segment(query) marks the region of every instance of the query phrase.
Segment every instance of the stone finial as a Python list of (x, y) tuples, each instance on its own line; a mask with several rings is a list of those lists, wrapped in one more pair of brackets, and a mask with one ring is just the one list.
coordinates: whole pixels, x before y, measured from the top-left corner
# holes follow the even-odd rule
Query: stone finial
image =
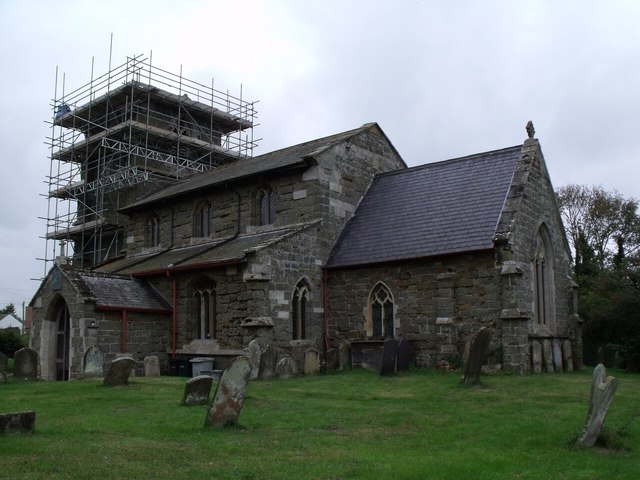
[(532, 121), (531, 120), (527, 123), (526, 127), (526, 131), (529, 139), (533, 139), (535, 134), (535, 129)]

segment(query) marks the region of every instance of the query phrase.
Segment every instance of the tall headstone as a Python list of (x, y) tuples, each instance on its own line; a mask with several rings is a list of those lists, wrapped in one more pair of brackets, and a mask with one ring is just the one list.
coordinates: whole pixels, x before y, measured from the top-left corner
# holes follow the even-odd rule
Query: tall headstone
[(14, 377), (17, 379), (37, 379), (38, 355), (36, 351), (28, 347), (25, 347), (15, 352), (14, 357)]
[(107, 366), (107, 371), (103, 383), (107, 386), (115, 386), (128, 384), (128, 380), (135, 364), (134, 358), (128, 357), (120, 357), (110, 362)]
[(326, 371), (332, 372), (338, 370), (340, 363), (339, 350), (335, 348), (329, 348), (326, 353)]
[(242, 406), (247, 386), (251, 372), (251, 368), (248, 359), (242, 355), (241, 357), (236, 357), (224, 372), (219, 382), (212, 402), (207, 413), (204, 424), (205, 427), (218, 427), (218, 428), (237, 423)]
[(589, 407), (586, 421), (577, 443), (587, 447), (591, 447), (595, 444), (613, 399), (618, 386), (618, 380), (614, 377), (606, 376), (606, 369), (603, 364), (599, 364), (595, 367), (592, 379)]
[(144, 371), (145, 377), (151, 377), (160, 376), (160, 369), (159, 358), (154, 355), (150, 356), (146, 356), (144, 359)]
[(563, 365), (562, 350), (561, 343), (559, 339), (555, 338), (552, 343), (553, 361), (554, 367), (554, 371), (559, 373), (563, 373)]
[(254, 339), (250, 341), (246, 349), (247, 355), (251, 368), (251, 372), (250, 379), (253, 380), (257, 379), (259, 376), (260, 366), (262, 351), (261, 347), (258, 341)]
[(289, 356), (285, 355), (280, 359), (276, 365), (276, 377), (284, 379), (294, 377), (297, 375), (297, 366), (295, 360)]
[(540, 342), (534, 340), (531, 343), (531, 355), (532, 369), (533, 373), (541, 373), (543, 364), (542, 346), (541, 346)]
[(544, 339), (542, 343), (543, 349), (543, 355), (545, 368), (548, 373), (554, 373), (555, 369), (554, 368), (553, 355), (552, 342), (548, 339)]
[(318, 373), (319, 369), (319, 357), (318, 352), (316, 348), (310, 348), (305, 351), (303, 371), (305, 375), (312, 375)]
[(83, 373), (85, 377), (97, 377), (103, 375), (104, 361), (104, 355), (97, 346), (90, 346), (86, 351), (83, 358)]
[(182, 401), (182, 405), (188, 406), (208, 404), (209, 400), (209, 397), (213, 380), (212, 376), (206, 375), (201, 375), (190, 379), (186, 382)]
[(410, 369), (413, 362), (413, 347), (410, 341), (404, 338), (398, 342), (397, 357), (397, 371), (406, 371)]
[(260, 359), (259, 376), (260, 380), (268, 380), (274, 378), (276, 373), (277, 352), (272, 344), (268, 344), (262, 354)]
[(8, 368), (8, 358), (4, 353), (0, 352), (0, 383), (6, 383), (8, 378), (7, 370)]
[(475, 336), (471, 344), (466, 362), (464, 366), (464, 375), (461, 379), (461, 383), (465, 385), (476, 385), (479, 381), (482, 366), (489, 349), (492, 334), (492, 330), (486, 327), (482, 327)]
[(351, 349), (349, 343), (342, 343), (338, 349), (338, 354), (339, 360), (338, 369), (342, 371), (343, 370), (351, 370)]
[(563, 341), (563, 349), (562, 347), (563, 358), (564, 370), (568, 372), (574, 372), (573, 357), (572, 348), (570, 340), (567, 339)]
[(393, 339), (386, 339), (383, 344), (383, 349), (382, 356), (379, 368), (379, 374), (385, 376), (390, 375), (394, 375), (396, 371), (397, 351), (397, 341)]

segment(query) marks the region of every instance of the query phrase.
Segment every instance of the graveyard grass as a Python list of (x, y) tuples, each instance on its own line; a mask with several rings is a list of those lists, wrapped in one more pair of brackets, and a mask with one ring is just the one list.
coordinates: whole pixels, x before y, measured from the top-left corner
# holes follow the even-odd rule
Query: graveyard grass
[(609, 446), (590, 449), (572, 447), (586, 417), (592, 369), (581, 372), (560, 374), (481, 376), (482, 385), (470, 387), (459, 384), (459, 372), (412, 371), (391, 377), (381, 377), (374, 372), (356, 371), (284, 380), (250, 382), (238, 426), (212, 430), (203, 428), (206, 406), (188, 407), (180, 406), (186, 377), (131, 378), (128, 386), (106, 387), (96, 378), (64, 382), (18, 382), (11, 378), (8, 384), (0, 384), (0, 412), (36, 410), (36, 427), (34, 435), (0, 435), (0, 478), (20, 479), (97, 478), (175, 479), (213, 478), (220, 479), (541, 479), (637, 479), (640, 471), (640, 375), (610, 370), (621, 382), (605, 423)]

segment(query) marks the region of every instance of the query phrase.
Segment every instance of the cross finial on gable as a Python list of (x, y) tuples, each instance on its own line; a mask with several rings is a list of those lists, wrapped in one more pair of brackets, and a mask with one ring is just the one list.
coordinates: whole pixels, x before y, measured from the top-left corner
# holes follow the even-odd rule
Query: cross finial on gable
[(531, 120), (527, 122), (526, 129), (528, 136), (529, 139), (533, 139), (535, 134), (535, 130), (533, 124), (533, 123)]

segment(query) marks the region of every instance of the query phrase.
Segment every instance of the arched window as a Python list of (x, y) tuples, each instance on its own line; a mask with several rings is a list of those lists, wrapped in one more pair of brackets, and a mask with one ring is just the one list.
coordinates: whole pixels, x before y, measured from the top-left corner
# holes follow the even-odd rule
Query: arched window
[(295, 340), (306, 338), (306, 328), (308, 312), (308, 305), (310, 293), (310, 290), (307, 282), (303, 280), (299, 282), (294, 291), (291, 304), (292, 337)]
[(193, 237), (207, 237), (211, 235), (212, 231), (212, 224), (211, 220), (212, 216), (212, 209), (210, 203), (205, 201), (198, 204), (194, 212), (194, 219), (193, 224), (194, 228)]
[(532, 267), (533, 273), (533, 302), (534, 318), (536, 326), (545, 326), (550, 328), (554, 326), (554, 316), (555, 312), (554, 303), (554, 293), (553, 270), (554, 264), (550, 241), (547, 229), (542, 225), (536, 236), (533, 263)]
[(193, 286), (193, 302), (196, 321), (196, 334), (198, 339), (211, 339), (216, 338), (216, 295), (215, 282), (207, 278), (200, 278)]
[(256, 199), (256, 205), (258, 221), (258, 225), (269, 225), (275, 222), (277, 195), (271, 188), (263, 188), (258, 193)]
[(157, 215), (151, 215), (146, 219), (145, 224), (145, 245), (149, 248), (156, 247), (160, 245), (160, 224), (159, 219)]
[(388, 288), (383, 283), (378, 283), (372, 290), (369, 296), (368, 309), (370, 316), (367, 323), (367, 335), (376, 338), (393, 338), (395, 330), (394, 311), (394, 304), (392, 295)]
[(66, 303), (63, 303), (59, 308), (55, 316), (56, 328), (56, 380), (69, 380), (70, 343), (70, 319), (69, 310)]

